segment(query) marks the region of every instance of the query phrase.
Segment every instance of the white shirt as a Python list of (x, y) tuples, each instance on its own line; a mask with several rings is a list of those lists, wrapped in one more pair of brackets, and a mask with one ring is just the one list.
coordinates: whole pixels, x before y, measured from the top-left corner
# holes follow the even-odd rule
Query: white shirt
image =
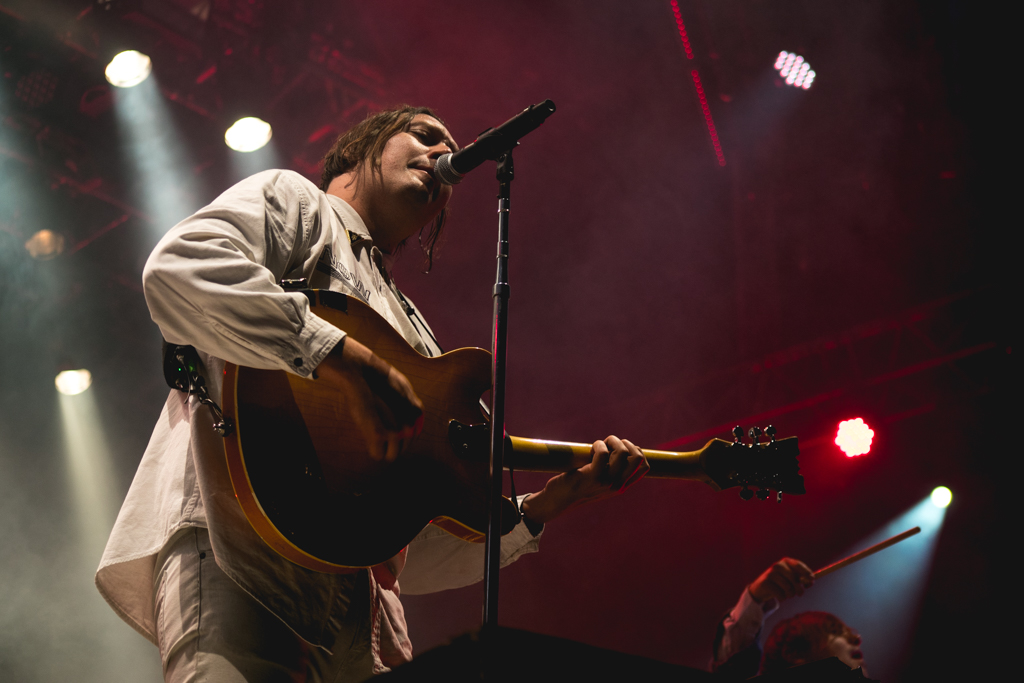
[[(256, 368), (285, 370), (307, 378), (345, 333), (312, 313), (304, 294), (284, 291), (278, 284), (282, 279), (306, 278), (309, 288), (329, 289), (360, 298), (386, 319), (421, 353), (434, 356), (441, 350), (410, 316), (373, 261), (385, 262), (356, 211), (340, 198), (326, 195), (305, 178), (291, 171), (273, 170), (257, 174), (232, 187), (206, 207), (170, 230), (156, 247), (145, 267), (142, 282), (151, 314), (167, 342), (196, 346), (204, 363), (211, 398), (220, 404), (224, 361)], [(156, 643), (153, 609), (153, 574), (157, 554), (176, 531), (187, 526), (208, 527), (219, 567), (246, 591), (273, 612), (307, 642), (330, 650), (338, 627), (336, 605), (344, 602), (333, 576), (303, 569), (276, 554), (254, 532), (232, 493), (221, 440), (213, 430), (209, 410), (179, 391), (171, 390), (110, 537), (96, 576), (97, 588), (115, 611), (144, 636)], [(483, 545), (464, 542), (429, 525), (405, 551), (386, 563), (389, 572), (370, 572), (371, 589), (376, 597), (372, 611), (372, 644), (377, 672), (412, 658), (399, 595), (398, 574), (405, 592), (424, 593), (464, 586), (483, 578)], [(538, 541), (522, 523), (502, 539), (502, 567), (538, 547)]]
[(773, 598), (763, 603), (759, 603), (754, 599), (749, 590), (745, 588), (736, 604), (722, 621), (723, 635), (713, 655), (712, 667), (717, 667), (754, 644), (760, 633), (765, 619), (779, 609), (779, 602)]

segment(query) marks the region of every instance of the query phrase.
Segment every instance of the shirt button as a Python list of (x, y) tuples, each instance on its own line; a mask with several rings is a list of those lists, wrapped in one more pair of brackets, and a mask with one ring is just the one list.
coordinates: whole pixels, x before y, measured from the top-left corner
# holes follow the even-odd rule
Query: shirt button
[(302, 367), (303, 363), (303, 362), (302, 358), (295, 358), (293, 362), (294, 366), (297, 367)]

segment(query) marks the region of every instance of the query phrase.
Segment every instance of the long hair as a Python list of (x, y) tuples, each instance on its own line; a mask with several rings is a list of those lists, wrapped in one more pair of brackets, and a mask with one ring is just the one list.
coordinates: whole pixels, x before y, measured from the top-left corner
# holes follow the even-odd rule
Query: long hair
[[(356, 169), (364, 163), (368, 163), (370, 172), (382, 179), (382, 155), (387, 141), (395, 135), (406, 130), (416, 115), (425, 114), (443, 122), (429, 107), (400, 106), (371, 115), (341, 135), (323, 158), (320, 189), (326, 192), (334, 178)], [(433, 255), (448, 215), (449, 207), (445, 206), (433, 220), (425, 240), (421, 236), (420, 243), (426, 259), (427, 272), (432, 268)]]
[(765, 643), (760, 673), (768, 673), (783, 670), (800, 664), (813, 662), (828, 656), (828, 644), (832, 636), (841, 637), (850, 630), (840, 619), (831, 613), (813, 611), (799, 614), (778, 623), (768, 637)]

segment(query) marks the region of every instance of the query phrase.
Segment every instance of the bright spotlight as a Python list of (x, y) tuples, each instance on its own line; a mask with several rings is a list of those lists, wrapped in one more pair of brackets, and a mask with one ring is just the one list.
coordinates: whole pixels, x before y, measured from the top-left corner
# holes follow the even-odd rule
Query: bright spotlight
[(814, 80), (816, 75), (806, 60), (801, 56), (781, 50), (776, 60), (774, 67), (785, 80), (786, 84), (804, 89), (809, 89)]
[(931, 496), (931, 501), (936, 507), (945, 508), (950, 505), (952, 498), (952, 494), (950, 489), (944, 486), (939, 486), (932, 491)]
[(92, 381), (91, 374), (88, 370), (81, 369), (79, 370), (68, 370), (60, 372), (55, 379), (55, 383), (57, 390), (62, 394), (69, 395), (75, 395), (80, 394), (87, 390), (90, 386)]
[(108, 82), (117, 87), (130, 88), (146, 80), (152, 69), (151, 61), (148, 56), (133, 50), (118, 53), (105, 68), (105, 75)]
[(272, 135), (272, 130), (270, 124), (256, 117), (245, 117), (235, 122), (225, 133), (225, 142), (231, 149), (241, 152), (250, 152), (260, 149), (268, 143)]
[(24, 245), (26, 249), (32, 257), (38, 260), (48, 260), (54, 258), (63, 251), (65, 244), (65, 237), (46, 228), (35, 233)]
[(874, 431), (860, 418), (850, 419), (839, 423), (835, 442), (849, 458), (869, 453), (874, 434)]

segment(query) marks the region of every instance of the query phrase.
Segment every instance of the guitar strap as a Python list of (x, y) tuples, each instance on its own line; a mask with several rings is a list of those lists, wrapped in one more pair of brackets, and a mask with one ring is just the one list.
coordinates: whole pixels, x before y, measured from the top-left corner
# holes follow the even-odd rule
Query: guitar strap
[(201, 404), (208, 407), (214, 418), (213, 428), (220, 436), (225, 437), (233, 433), (234, 427), (232, 419), (224, 417), (218, 404), (210, 398), (205, 378), (202, 372), (202, 363), (194, 346), (172, 344), (162, 339), (163, 369), (165, 380), (170, 387), (192, 396), (196, 396)]
[(521, 521), (523, 519), (523, 515), (519, 505), (518, 496), (517, 496), (514, 478), (514, 470), (510, 465), (506, 464), (506, 469), (508, 470), (510, 481), (510, 498)]
[(421, 317), (417, 309), (407, 300), (393, 281), (390, 284), (392, 291), (397, 295), (405, 310), (407, 317), (417, 330), (422, 329), (430, 338), (443, 355), (444, 350), (425, 322)]
[(190, 377), (190, 373), (199, 373), (199, 359), (195, 347), (172, 344), (162, 339), (163, 372), (165, 380), (170, 388), (189, 393), (189, 388), (193, 383)]

